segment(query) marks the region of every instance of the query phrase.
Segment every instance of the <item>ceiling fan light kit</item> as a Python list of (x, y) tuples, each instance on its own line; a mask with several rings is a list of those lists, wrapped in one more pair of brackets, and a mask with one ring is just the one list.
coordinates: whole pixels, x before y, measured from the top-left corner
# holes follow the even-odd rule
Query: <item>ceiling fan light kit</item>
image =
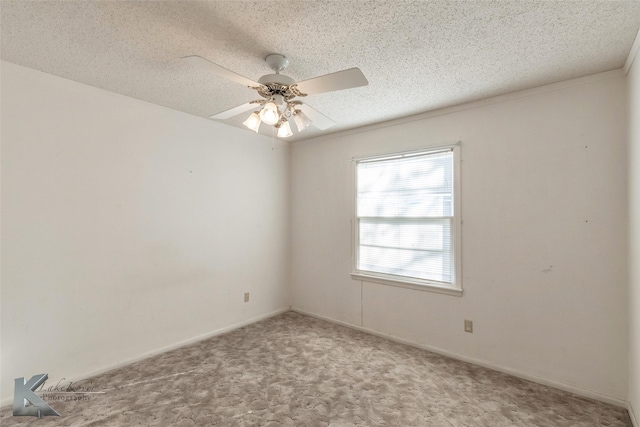
[(268, 125), (276, 125), (280, 119), (281, 114), (278, 108), (274, 102), (271, 100), (266, 103), (260, 112), (259, 116), (262, 121), (263, 122)]
[(261, 120), (258, 112), (256, 111), (255, 111), (243, 122), (243, 126), (244, 125), (251, 130), (255, 131), (257, 133), (259, 129), (261, 122)]
[(311, 124), (311, 120), (300, 110), (296, 109), (293, 114), (294, 114), (293, 117), (297, 127), (299, 133)]
[(289, 137), (293, 135), (291, 128), (288, 121), (285, 120), (277, 126), (276, 126), (278, 130), (277, 135), (277, 136), (282, 138)]
[(211, 116), (214, 119), (224, 120), (254, 108), (254, 104), (261, 105), (260, 109), (251, 113), (242, 125), (258, 133), (261, 123), (276, 127), (278, 137), (285, 138), (293, 135), (289, 121), (291, 118), (295, 122), (298, 132), (301, 132), (314, 122), (301, 110), (304, 109), (317, 121), (316, 127), (323, 130), (335, 124), (334, 122), (306, 104), (293, 98), (327, 92), (364, 86), (369, 83), (358, 68), (353, 68), (322, 76), (296, 83), (293, 78), (280, 74), (289, 64), (289, 60), (281, 54), (270, 54), (265, 59), (269, 67), (276, 73), (263, 76), (256, 82), (198, 56), (188, 56), (181, 58), (188, 62), (211, 71), (220, 76), (244, 85), (256, 91), (263, 99), (255, 100)]

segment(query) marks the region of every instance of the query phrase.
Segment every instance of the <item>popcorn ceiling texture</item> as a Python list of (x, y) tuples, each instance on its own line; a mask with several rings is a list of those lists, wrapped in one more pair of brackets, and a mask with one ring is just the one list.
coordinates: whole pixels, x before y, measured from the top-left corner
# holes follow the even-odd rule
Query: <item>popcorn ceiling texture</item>
[[(640, 1), (407, 1), (399, 0), (353, 1), (25, 1), (1, 1), (1, 59), (206, 118), (259, 97), (253, 91), (186, 64), (178, 58), (188, 55), (199, 55), (254, 80), (271, 71), (263, 60), (268, 53), (282, 53), (290, 59), (290, 66), (284, 73), (298, 81), (358, 66), (369, 80), (370, 86), (308, 97), (306, 102), (339, 124), (328, 131), (342, 130), (622, 67), (640, 26)], [(291, 140), (319, 135), (314, 127)], [(241, 126), (245, 113), (226, 123)]]
[(89, 401), (49, 402), (62, 416), (37, 419), (30, 417), (12, 417), (10, 406), (0, 410), (0, 423), (4, 426), (34, 423), (44, 426), (170, 426), (329, 426), (334, 427), (363, 426), (498, 427), (516, 426), (563, 427), (632, 426), (625, 410), (524, 380), (292, 312), (288, 313), (94, 377), (78, 384), (94, 391), (104, 391), (105, 395), (92, 395)]

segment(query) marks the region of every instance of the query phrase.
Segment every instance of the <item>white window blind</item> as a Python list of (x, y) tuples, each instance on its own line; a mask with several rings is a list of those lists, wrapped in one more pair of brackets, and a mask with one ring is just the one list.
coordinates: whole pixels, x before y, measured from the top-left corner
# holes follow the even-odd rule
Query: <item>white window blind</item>
[(359, 160), (356, 167), (357, 190), (356, 211), (357, 230), (356, 241), (357, 246), (356, 271), (436, 282), (451, 285), (455, 277), (454, 235), (454, 154), (452, 148), (440, 151), (420, 153), (380, 159)]

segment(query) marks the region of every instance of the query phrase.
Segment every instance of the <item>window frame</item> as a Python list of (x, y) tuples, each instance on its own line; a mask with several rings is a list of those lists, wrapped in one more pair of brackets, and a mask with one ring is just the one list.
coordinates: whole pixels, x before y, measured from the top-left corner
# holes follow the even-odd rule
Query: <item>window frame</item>
[[(461, 187), (461, 141), (456, 143), (430, 147), (415, 150), (352, 158), (352, 168), (353, 182), (351, 234), (352, 234), (352, 265), (351, 278), (356, 280), (406, 288), (416, 290), (433, 292), (456, 296), (462, 296), (462, 232)], [(452, 260), (454, 264), (453, 273), (453, 279), (451, 283), (373, 272), (366, 270), (358, 270), (359, 230), (359, 220), (357, 215), (358, 173), (358, 164), (362, 162), (418, 156), (438, 153), (449, 150), (453, 151), (453, 188), (454, 194), (453, 201), (454, 205), (451, 230), (453, 250)]]

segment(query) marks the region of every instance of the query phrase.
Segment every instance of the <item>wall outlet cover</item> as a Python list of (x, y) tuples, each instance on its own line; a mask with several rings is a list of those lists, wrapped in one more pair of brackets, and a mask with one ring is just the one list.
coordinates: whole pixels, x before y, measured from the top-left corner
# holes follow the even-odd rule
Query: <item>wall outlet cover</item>
[(464, 320), (464, 331), (468, 333), (473, 333), (473, 322), (470, 320)]

